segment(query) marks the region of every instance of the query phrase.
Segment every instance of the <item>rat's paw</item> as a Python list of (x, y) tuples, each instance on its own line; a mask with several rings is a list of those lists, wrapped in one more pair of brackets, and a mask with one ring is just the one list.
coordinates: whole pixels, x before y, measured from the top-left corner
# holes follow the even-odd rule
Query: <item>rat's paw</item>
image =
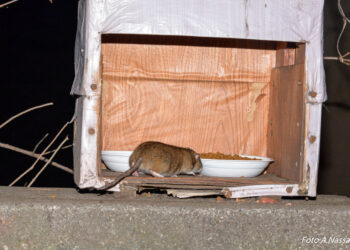
[(155, 177), (164, 177), (164, 176), (152, 170), (150, 170), (150, 174)]
[(191, 175), (195, 176), (196, 174), (192, 171), (186, 172), (187, 175)]

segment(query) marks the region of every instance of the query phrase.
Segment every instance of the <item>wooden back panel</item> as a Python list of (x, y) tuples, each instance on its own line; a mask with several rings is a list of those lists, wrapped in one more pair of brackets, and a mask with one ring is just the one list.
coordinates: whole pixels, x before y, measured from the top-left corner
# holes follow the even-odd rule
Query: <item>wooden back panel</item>
[(267, 136), (271, 70), (275, 66), (276, 52), (271, 43), (254, 41), (218, 39), (204, 41), (198, 38), (166, 38), (137, 36), (135, 40), (119, 36), (114, 42), (106, 41), (102, 44), (103, 67), (102, 76), (103, 80), (102, 99), (102, 150), (133, 150), (139, 143), (149, 140), (156, 140), (180, 146), (191, 147), (198, 152), (208, 152), (237, 153), (255, 155), (267, 155)]

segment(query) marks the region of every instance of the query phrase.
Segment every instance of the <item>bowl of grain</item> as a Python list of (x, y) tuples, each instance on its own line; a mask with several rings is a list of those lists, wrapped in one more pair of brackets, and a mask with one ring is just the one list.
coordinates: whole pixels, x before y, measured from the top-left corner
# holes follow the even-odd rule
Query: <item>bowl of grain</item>
[(255, 177), (261, 174), (268, 166), (274, 160), (267, 157), (254, 156), (244, 155), (227, 155), (219, 153), (201, 153), (200, 156), (202, 161), (203, 167), (201, 174), (206, 176), (227, 177)]

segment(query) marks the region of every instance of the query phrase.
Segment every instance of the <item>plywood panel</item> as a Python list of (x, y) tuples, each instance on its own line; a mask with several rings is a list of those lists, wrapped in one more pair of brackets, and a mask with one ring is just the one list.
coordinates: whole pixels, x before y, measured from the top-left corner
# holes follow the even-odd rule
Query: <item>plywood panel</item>
[(200, 152), (240, 153), (266, 156), (267, 146), (266, 138), (268, 122), (269, 97), (269, 84), (271, 73), (271, 68), (275, 65), (276, 51), (255, 46), (239, 48), (238, 43), (221, 45), (217, 44), (209, 46), (202, 44), (195, 46), (189, 42), (180, 45), (166, 44), (103, 43), (102, 47), (103, 61), (102, 120), (102, 150), (132, 150), (140, 143), (147, 140), (158, 140), (163, 142), (181, 146), (189, 146)]
[(271, 50), (259, 49), (199, 46), (147, 44), (102, 44), (103, 64), (103, 78), (113, 77), (116, 80), (128, 78), (131, 80), (134, 78), (162, 81), (172, 80), (181, 81), (185, 80), (199, 82), (215, 81), (228, 82), (238, 81), (241, 82), (270, 82), (271, 69), (275, 64), (276, 50)]
[(299, 64), (292, 66), (282, 67), (276, 68), (272, 70), (272, 83), (270, 99), (271, 100), (270, 107), (269, 121), (268, 140), (268, 154), (276, 160), (269, 168), (269, 172), (283, 178), (287, 178), (291, 180), (300, 181), (301, 176), (303, 151), (304, 133), (304, 85), (304, 64)]

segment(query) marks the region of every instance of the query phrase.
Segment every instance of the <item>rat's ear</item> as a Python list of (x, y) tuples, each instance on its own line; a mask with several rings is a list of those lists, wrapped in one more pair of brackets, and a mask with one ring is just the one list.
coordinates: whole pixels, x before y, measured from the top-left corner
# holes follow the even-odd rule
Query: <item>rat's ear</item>
[(198, 160), (199, 160), (200, 156), (198, 153), (195, 153), (195, 159)]

